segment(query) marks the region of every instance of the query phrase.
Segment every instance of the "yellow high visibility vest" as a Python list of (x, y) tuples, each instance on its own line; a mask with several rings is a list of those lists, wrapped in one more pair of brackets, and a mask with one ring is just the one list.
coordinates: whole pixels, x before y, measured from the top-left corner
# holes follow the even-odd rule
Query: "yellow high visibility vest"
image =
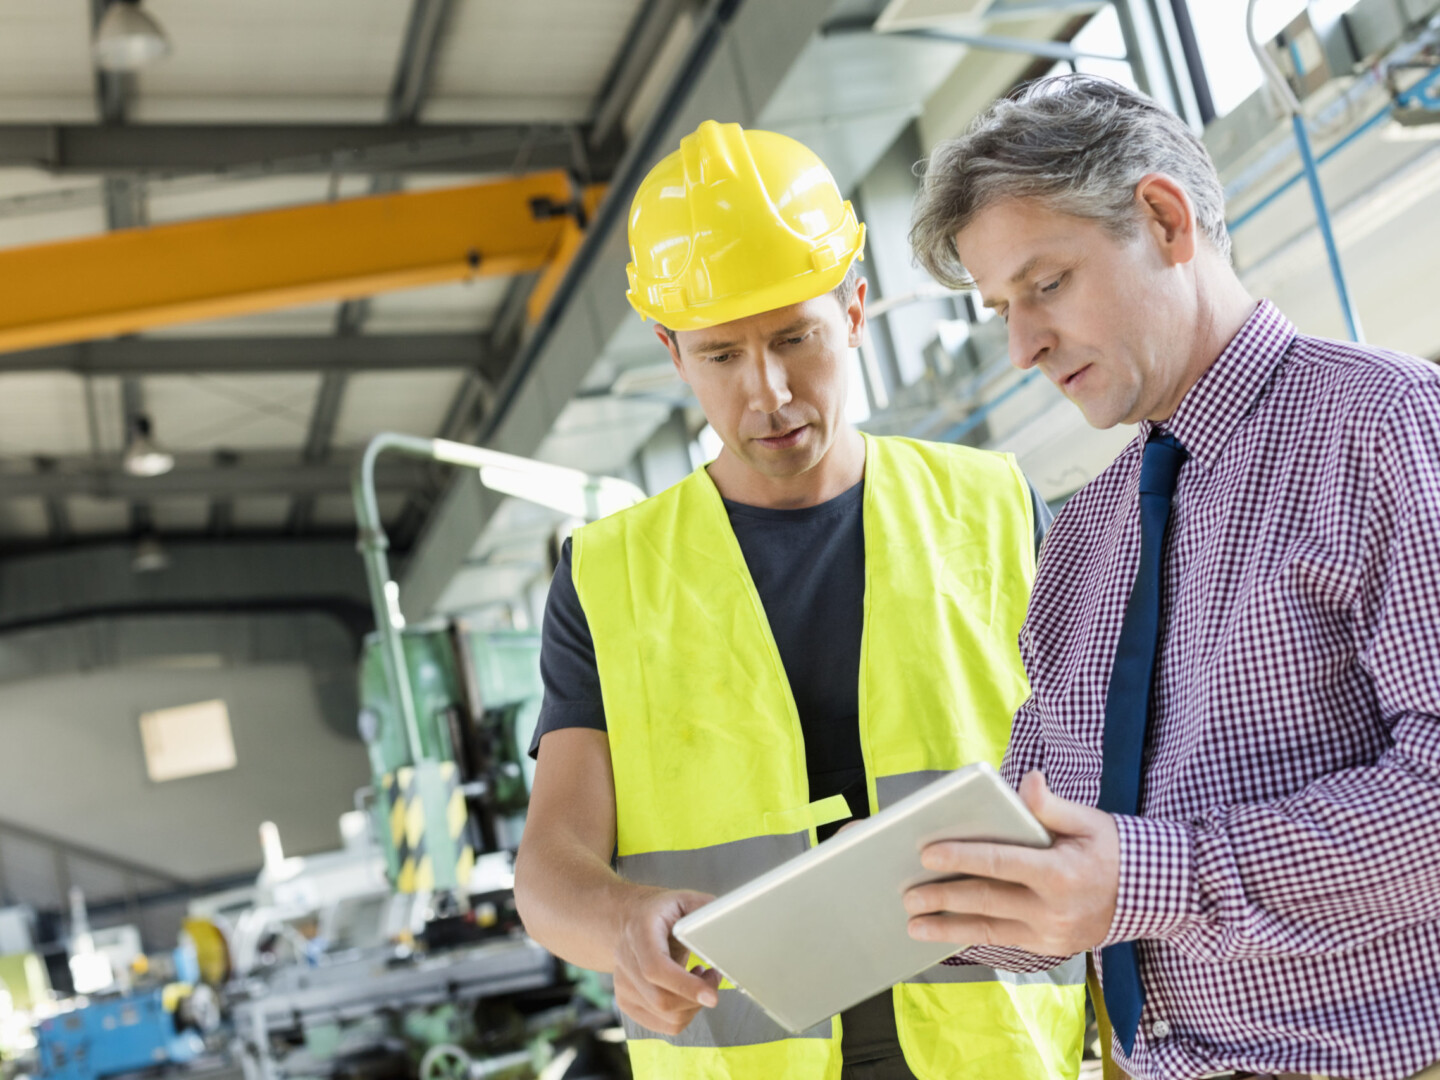
[[(816, 825), (837, 817), (811, 806), (800, 721), (771, 630), (718, 491), (703, 468), (657, 497), (576, 531), (572, 551), (573, 576), (595, 645), (616, 788), (618, 872), (636, 883), (723, 893), (816, 844)], [(1016, 644), (1034, 572), (1032, 505), (1014, 458), (956, 446), (867, 436), (863, 507), (866, 577), (858, 713), (870, 808), (874, 813), (944, 773), (979, 760), (1000, 764), (1015, 710), (1029, 693)], [(1017, 976), (980, 967), (936, 966), (893, 990), (899, 1039), (910, 1069), (921, 1079), (1057, 1080), (1078, 1075), (1085, 1017), (1083, 956), (1049, 973)], [(841, 1071), (841, 1024), (838, 1016), (796, 1038), (783, 1030), (747, 997), (725, 984), (717, 1008), (702, 1011), (680, 1036), (668, 1037), (626, 1021), (636, 1078), (835, 1080)]]

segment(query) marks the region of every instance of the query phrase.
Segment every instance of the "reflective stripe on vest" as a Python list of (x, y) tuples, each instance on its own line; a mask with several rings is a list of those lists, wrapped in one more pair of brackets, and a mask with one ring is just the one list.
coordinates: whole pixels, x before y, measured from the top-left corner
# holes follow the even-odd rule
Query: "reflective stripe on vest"
[[(715, 485), (702, 468), (661, 495), (576, 531), (571, 555), (575, 584), (594, 640), (615, 780), (617, 867), (631, 881), (722, 894), (813, 845), (815, 828), (802, 825), (810, 802), (804, 745), (796, 706), (763, 608)], [(867, 436), (863, 510), (866, 579), (858, 703), (860, 732), (872, 813), (946, 772), (981, 759), (998, 765), (1008, 739), (1012, 714), (1028, 693), (1016, 646), (1033, 572), (1033, 524), (1028, 490), (1012, 458), (967, 448)], [(1084, 1019), (1083, 960), (1037, 976), (1011, 976), (972, 966), (937, 966), (895, 989), (898, 1029), (907, 1061), (920, 1080), (1001, 1075), (1026, 1080), (1076, 1076)], [(636, 1078), (767, 1076), (833, 1080), (840, 1068), (839, 1021), (792, 1039), (737, 991), (725, 990), (720, 1005), (673, 1038), (629, 1025)]]
[(810, 1039), (830, 1039), (831, 1023), (827, 1021), (799, 1035), (793, 1035), (778, 1025), (750, 998), (734, 988), (725, 988), (718, 993), (719, 1003), (715, 1008), (701, 1010), (686, 1028), (677, 1036), (664, 1035), (647, 1029), (622, 1014), (627, 1039), (661, 1039), (676, 1047), (697, 1048), (730, 1048), (782, 1041), (795, 1038)]

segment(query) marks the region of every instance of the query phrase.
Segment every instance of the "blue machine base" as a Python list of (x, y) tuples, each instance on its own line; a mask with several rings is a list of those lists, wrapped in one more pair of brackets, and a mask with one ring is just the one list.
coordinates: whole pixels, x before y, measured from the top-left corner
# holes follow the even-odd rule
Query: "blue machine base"
[(172, 1064), (183, 1064), (203, 1053), (204, 1043), (195, 1031), (177, 1032), (174, 1015), (165, 1010), (162, 1003), (163, 990), (157, 989), (109, 999), (94, 999), (85, 1007), (45, 1020), (36, 1031), (40, 1058), (40, 1076), (48, 1080), (90, 1080)]

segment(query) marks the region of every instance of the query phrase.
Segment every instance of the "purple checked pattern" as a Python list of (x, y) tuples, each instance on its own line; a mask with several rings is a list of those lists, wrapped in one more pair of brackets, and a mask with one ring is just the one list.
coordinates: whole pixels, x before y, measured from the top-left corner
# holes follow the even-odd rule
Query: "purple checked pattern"
[[(1120, 1064), (1146, 1080), (1198, 1077), (1222, 1069), (1400, 1080), (1440, 1060), (1440, 367), (1383, 350), (1301, 336), (1272, 305), (1264, 303), (1164, 426), (1191, 454), (1180, 472), (1165, 553), (1160, 653), (1152, 696), (1140, 817), (1118, 817), (1122, 863), (1118, 909), (1107, 941), (1135, 940), (1147, 998), (1134, 1053)], [(1139, 554), (1137, 484), (1148, 421), (1113, 464), (1068, 503), (1047, 537), (1021, 648), (1034, 692), (1018, 713), (1003, 773), (1012, 784), (1039, 767), (1059, 795), (1094, 806), (1099, 792), (1106, 686)], [(972, 949), (958, 958), (1010, 968), (1039, 968), (1054, 962), (1004, 949)]]

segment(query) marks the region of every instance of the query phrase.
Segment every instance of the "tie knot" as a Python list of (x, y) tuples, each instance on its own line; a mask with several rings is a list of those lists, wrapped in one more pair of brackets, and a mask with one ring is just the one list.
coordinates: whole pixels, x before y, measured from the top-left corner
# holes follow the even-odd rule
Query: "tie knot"
[(1188, 454), (1181, 443), (1172, 434), (1152, 434), (1145, 446), (1142, 459), (1140, 483), (1140, 494), (1158, 495), (1168, 499), (1173, 496), (1181, 466), (1188, 458)]

